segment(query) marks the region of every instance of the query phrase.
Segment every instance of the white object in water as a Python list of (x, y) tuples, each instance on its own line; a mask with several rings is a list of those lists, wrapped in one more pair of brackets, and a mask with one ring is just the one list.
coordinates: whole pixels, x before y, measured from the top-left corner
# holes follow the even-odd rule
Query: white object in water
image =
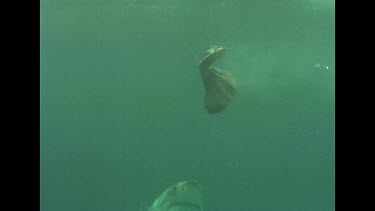
[(329, 66), (325, 65), (322, 65), (318, 63), (314, 65), (313, 68), (315, 69), (319, 69), (323, 68), (327, 70), (329, 69)]
[(320, 68), (322, 66), (318, 63), (314, 65), (314, 68)]

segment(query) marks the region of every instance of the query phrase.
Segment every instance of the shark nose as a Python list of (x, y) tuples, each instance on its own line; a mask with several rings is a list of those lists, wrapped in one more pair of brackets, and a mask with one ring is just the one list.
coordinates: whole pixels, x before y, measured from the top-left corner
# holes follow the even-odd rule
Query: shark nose
[(181, 181), (180, 188), (181, 186), (182, 190), (189, 189), (196, 189), (200, 192), (203, 192), (203, 188), (202, 187), (199, 183), (192, 181), (183, 181), (182, 183)]

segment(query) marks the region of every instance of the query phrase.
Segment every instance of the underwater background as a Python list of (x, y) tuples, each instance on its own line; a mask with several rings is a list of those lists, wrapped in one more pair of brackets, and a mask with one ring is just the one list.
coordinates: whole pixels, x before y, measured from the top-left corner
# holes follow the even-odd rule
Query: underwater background
[[(40, 29), (40, 211), (83, 211), (88, 210), (135, 211), (144, 210), (168, 187), (182, 180), (194, 180), (204, 187), (205, 211), (249, 210), (281, 211), (333, 211), (335, 207), (335, 53), (334, 0), (41, 0)], [(228, 49), (217, 65), (231, 73), (237, 82), (238, 91), (234, 99), (222, 113), (208, 114), (203, 104), (204, 88), (196, 61), (189, 48), (200, 58), (211, 45), (222, 45)]]

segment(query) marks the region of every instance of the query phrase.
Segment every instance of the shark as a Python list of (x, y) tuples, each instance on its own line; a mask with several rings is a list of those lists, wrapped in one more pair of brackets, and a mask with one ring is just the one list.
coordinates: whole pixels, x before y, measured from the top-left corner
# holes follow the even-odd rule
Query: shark
[(161, 195), (159, 195), (149, 208), (148, 211), (203, 211), (203, 190), (202, 186), (198, 183), (193, 181), (180, 181), (166, 189)]

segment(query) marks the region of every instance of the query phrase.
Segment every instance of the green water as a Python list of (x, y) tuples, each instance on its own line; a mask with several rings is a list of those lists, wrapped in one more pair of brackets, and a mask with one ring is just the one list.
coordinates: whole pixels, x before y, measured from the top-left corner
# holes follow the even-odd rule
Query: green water
[[(41, 0), (40, 101), (41, 134), (40, 147), (40, 199), (42, 211), (71, 211), (116, 210), (137, 211), (149, 205), (166, 188), (180, 180), (195, 180), (204, 187), (205, 210), (210, 211), (285, 211), (334, 211), (335, 153), (334, 114), (335, 108), (334, 0), (326, 0), (153, 0)], [(195, 60), (183, 43), (188, 43), (200, 59), (210, 45), (220, 44), (228, 49), (218, 65), (232, 74), (238, 83), (238, 93), (228, 107), (221, 113), (213, 115), (207, 113), (203, 105), (204, 88)]]

